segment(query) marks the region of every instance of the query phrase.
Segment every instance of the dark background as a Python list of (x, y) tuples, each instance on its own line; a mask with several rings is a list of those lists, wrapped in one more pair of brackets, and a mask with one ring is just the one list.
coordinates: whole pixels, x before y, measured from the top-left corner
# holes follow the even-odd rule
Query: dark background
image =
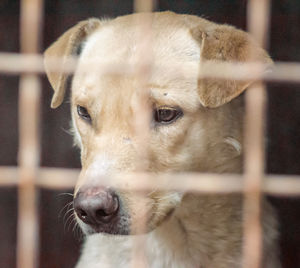
[[(268, 90), (269, 101), (267, 111), (267, 172), (279, 174), (300, 174), (300, 146), (299, 142), (300, 132), (300, 85), (288, 83), (268, 83)], [(67, 210), (62, 208), (71, 201), (71, 197), (58, 191), (42, 190), (39, 193), (40, 203), (39, 207), (40, 219), (41, 248), (40, 263), (40, 268), (73, 267), (78, 257), (81, 238), (80, 234), (74, 229), (67, 217), (63, 217)], [(63, 0), (46, 0), (44, 8), (45, 16), (42, 34), (43, 39), (41, 52), (66, 30), (80, 20), (90, 17), (111, 17), (131, 13), (133, 9), (132, 0)], [(67, 100), (58, 110), (49, 109), (52, 89), (43, 75), (42, 120), (42, 166), (57, 167), (80, 167), (78, 152), (72, 146), (72, 139), (68, 133), (70, 116)], [(290, 0), (273, 0), (272, 4), (271, 29), (269, 51), (273, 59), (277, 61), (300, 61), (300, 1)], [(16, 165), (18, 145), (18, 77), (0, 74), (0, 165)], [(186, 13), (200, 15), (215, 22), (231, 24), (246, 30), (246, 0), (184, 0), (178, 1), (162, 0), (157, 2), (157, 10), (171, 10), (181, 13)], [(300, 267), (300, 199), (292, 198), (272, 198), (280, 217), (280, 233), (281, 257), (284, 268), (295, 268)], [(7, 268), (15, 267), (15, 254), (17, 211), (17, 192), (15, 188), (1, 188), (0, 193), (0, 268)], [(0, 52), (19, 52), (19, 17), (20, 7), (19, 1), (13, 0), (0, 0)]]

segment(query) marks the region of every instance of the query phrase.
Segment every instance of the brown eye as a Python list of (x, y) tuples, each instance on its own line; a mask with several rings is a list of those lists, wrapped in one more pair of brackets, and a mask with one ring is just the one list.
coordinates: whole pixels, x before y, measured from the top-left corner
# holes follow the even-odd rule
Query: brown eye
[(162, 107), (161, 107), (154, 110), (154, 118), (155, 122), (164, 124), (168, 124), (173, 122), (181, 116), (183, 115), (183, 113), (180, 108)]
[(80, 117), (85, 120), (89, 122), (91, 122), (91, 118), (86, 108), (82, 106), (78, 105), (77, 106), (77, 112)]

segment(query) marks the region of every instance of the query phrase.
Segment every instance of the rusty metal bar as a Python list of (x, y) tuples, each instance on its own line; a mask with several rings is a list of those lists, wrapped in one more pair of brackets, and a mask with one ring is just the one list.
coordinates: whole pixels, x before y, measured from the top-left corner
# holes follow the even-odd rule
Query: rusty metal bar
[(21, 77), (20, 84), (19, 109), (19, 128), (20, 132), (19, 143), (19, 167), (20, 165), (19, 174), (18, 210), (17, 265), (18, 268), (31, 268), (36, 267), (36, 263), (38, 238), (38, 233), (37, 200), (35, 188), (35, 182), (37, 174), (39, 159), (39, 135), (37, 127), (37, 123), (39, 120), (39, 103), (40, 95), (39, 88), (40, 86), (38, 78), (32, 75), (25, 75)]
[[(17, 261), (17, 268), (32, 268), (37, 267), (38, 261), (38, 231), (37, 198), (35, 182), (37, 175), (39, 163), (40, 140), (39, 137), (39, 117), (40, 91), (41, 85), (38, 77), (33, 74), (23, 74), (20, 79), (19, 108), (19, 151), (18, 160), (20, 168), (19, 171), (18, 206)], [(40, 40), (40, 28), (42, 20), (42, 8), (43, 4), (42, 0), (21, 0), (20, 28), (21, 52), (28, 54), (38, 53)]]
[[(144, 173), (127, 174), (119, 175), (122, 181), (134, 181), (131, 189), (136, 191), (149, 190), (154, 186), (163, 190), (175, 190), (192, 191), (202, 193), (238, 193), (243, 191), (243, 176), (234, 174), (201, 174), (197, 173), (165, 174), (147, 174), (147, 178)], [(35, 182), (37, 187), (48, 189), (58, 190), (73, 189), (77, 180), (80, 170), (78, 169), (54, 168), (41, 167), (39, 171), (39, 176)], [(286, 175), (266, 175), (262, 188), (262, 192), (276, 196), (300, 196), (300, 176)], [(17, 167), (12, 167), (0, 166), (0, 187), (15, 186), (19, 184)], [(102, 182), (105, 186), (110, 186), (118, 182), (118, 178), (110, 178), (109, 180)], [(125, 180), (123, 176), (127, 176)]]
[[(262, 254), (263, 248), (261, 216), (262, 211), (261, 204), (261, 200), (265, 163), (264, 140), (264, 132), (265, 109), (266, 96), (264, 83), (256, 83), (246, 91), (246, 111), (244, 136), (245, 138), (245, 165), (244, 174), (245, 178), (244, 213), (244, 245), (243, 250), (244, 256), (243, 263), (246, 268), (260, 268), (262, 263)], [(267, 38), (269, 26), (269, 20), (270, 4), (269, 0), (248, 0), (248, 28), (261, 47), (266, 47)]]
[(270, 17), (271, 7), (270, 0), (249, 0), (248, 2), (247, 13), (248, 29), (249, 31), (259, 44), (262, 47), (266, 48), (268, 44), (269, 32), (269, 27)]
[[(270, 71), (263, 73), (256, 70), (264, 70), (267, 67), (259, 63), (248, 63), (210, 62), (202, 62), (203, 66), (201, 74), (199, 74), (199, 78), (208, 77), (233, 79), (237, 80), (258, 79), (263, 79), (266, 81), (275, 81), (300, 83), (300, 63), (294, 62), (276, 62), (270, 69)], [(43, 62), (43, 56), (38, 54), (30, 54), (0, 53), (0, 73), (11, 74), (15, 75), (22, 73), (37, 73), (42, 74), (45, 72)], [(94, 61), (86, 61), (86, 65), (85, 69), (94, 68), (95, 63), (103, 73), (131, 74), (135, 71), (132, 65), (120, 63), (116, 64)], [(52, 59), (50, 62), (49, 70), (71, 73), (75, 71), (77, 59), (69, 57), (62, 65), (62, 59)], [(173, 63), (170, 65), (167, 63), (159, 66), (153, 66), (156, 68), (160, 68), (162, 72), (168, 70), (172, 70), (171, 75), (178, 77), (183, 76), (188, 78), (191, 75), (190, 66), (182, 63), (177, 66)]]
[(248, 89), (247, 97), (245, 137), (245, 187), (244, 210), (244, 257), (245, 267), (254, 268), (259, 268), (261, 261), (262, 241), (261, 218), (261, 201), (262, 181), (264, 166), (264, 150), (263, 137), (264, 129), (262, 117), (264, 119), (264, 89), (262, 85)]
[(153, 12), (151, 11), (155, 10), (156, 4), (156, 0), (134, 0), (134, 11), (137, 12)]
[[(148, 83), (152, 70), (153, 63), (152, 50), (152, 16), (149, 14), (148, 16), (144, 16), (142, 21), (138, 15), (135, 22), (139, 26), (139, 30), (136, 41), (137, 43), (135, 75), (137, 82), (137, 95), (139, 99), (138, 103), (139, 105), (138, 110), (135, 114), (134, 119), (134, 127), (135, 135), (138, 145), (138, 153), (139, 157), (136, 159), (137, 169), (141, 171), (145, 171), (147, 167), (148, 157), (149, 131), (150, 131), (149, 127), (151, 118), (151, 108), (148, 103), (149, 95)], [(133, 245), (131, 266), (134, 268), (148, 267), (146, 253), (146, 240), (144, 236), (138, 235), (134, 241)], [(134, 12), (152, 12), (154, 8), (154, 0), (134, 0)], [(146, 217), (143, 217), (138, 221), (133, 222), (133, 229), (135, 229), (137, 233), (142, 234), (146, 232)], [(142, 199), (146, 195), (146, 191), (136, 192), (137, 197)], [(142, 202), (135, 209), (145, 210), (144, 205)], [(144, 173), (143, 179), (147, 180), (148, 176)]]

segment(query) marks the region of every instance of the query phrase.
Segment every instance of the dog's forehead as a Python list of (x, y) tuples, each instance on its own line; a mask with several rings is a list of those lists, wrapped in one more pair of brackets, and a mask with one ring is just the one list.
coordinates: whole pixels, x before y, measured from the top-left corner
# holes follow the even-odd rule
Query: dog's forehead
[(174, 60), (186, 62), (193, 61), (199, 61), (200, 55), (200, 47), (198, 42), (194, 39), (190, 33), (190, 29), (187, 25), (180, 23), (175, 23), (179, 21), (172, 16), (166, 20), (164, 15), (157, 15), (152, 17), (151, 26), (145, 29), (142, 18), (136, 20), (135, 16), (128, 16), (122, 17), (106, 22), (95, 32), (90, 36), (85, 44), (82, 54), (82, 58), (87, 59), (98, 59), (103, 62), (118, 62), (122, 61), (131, 63), (136, 61), (137, 53), (141, 45), (144, 46), (144, 42), (149, 43), (149, 52), (153, 57), (154, 61), (167, 61)]
[[(135, 64), (139, 56), (138, 52), (143, 30), (143, 26), (137, 24), (137, 20), (131, 19), (131, 16), (127, 16), (106, 22), (93, 34), (88, 39), (85, 44), (81, 55), (77, 73), (80, 75), (74, 77), (73, 92), (76, 91), (74, 95), (82, 95), (86, 94), (91, 95), (88, 99), (99, 99), (99, 96), (105, 94), (105, 91), (110, 92), (108, 98), (113, 96), (112, 88), (127, 89), (122, 91), (127, 94), (126, 99), (129, 99), (133, 92), (135, 87), (133, 79), (126, 79), (126, 76), (106, 75), (96, 70), (86, 72), (84, 63), (86, 60), (99, 61), (99, 63), (117, 65), (121, 63), (128, 64)], [(175, 99), (174, 94), (184, 95), (180, 93), (182, 88), (189, 88), (192, 92), (196, 87), (196, 77), (198, 72), (200, 56), (200, 47), (196, 40), (191, 36), (189, 28), (185, 25), (178, 23), (175, 16), (169, 23), (165, 21), (160, 17), (153, 17), (151, 29), (151, 37), (148, 39), (151, 43), (149, 47), (153, 62), (155, 67), (160, 67), (160, 69), (153, 68), (149, 83), (154, 92), (154, 98), (156, 96), (155, 92), (160, 91), (164, 99)], [(195, 75), (188, 78), (176, 76), (176, 66), (182, 67), (182, 63), (189, 64), (189, 75), (193, 74)], [(94, 90), (96, 86), (99, 90)]]

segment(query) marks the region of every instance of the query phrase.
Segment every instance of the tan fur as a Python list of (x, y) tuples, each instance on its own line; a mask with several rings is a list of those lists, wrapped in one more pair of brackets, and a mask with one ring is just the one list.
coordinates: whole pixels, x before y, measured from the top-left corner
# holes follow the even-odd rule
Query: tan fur
[[(85, 43), (72, 84), (72, 114), (76, 136), (81, 149), (82, 171), (75, 192), (84, 185), (94, 185), (104, 176), (137, 171), (137, 161), (144, 161), (149, 172), (196, 172), (241, 173), (243, 163), (242, 137), (243, 123), (243, 98), (238, 96), (249, 86), (251, 81), (242, 82), (229, 80), (207, 79), (196, 79), (203, 61), (239, 61), (244, 62), (256, 60), (266, 63), (272, 63), (266, 52), (257, 46), (248, 34), (231, 26), (216, 24), (195, 16), (177, 14), (169, 12), (151, 13), (153, 59), (156, 66), (161, 66), (165, 63), (188, 64), (194, 77), (171, 77), (168, 69), (163, 72), (154, 70), (149, 78), (150, 102), (152, 107), (181, 107), (184, 115), (170, 125), (157, 125), (150, 128), (149, 155), (143, 160), (135, 137), (133, 119), (138, 110), (137, 97), (139, 90), (136, 78), (117, 74), (100, 74), (97, 69), (86, 71), (84, 61), (94, 59), (104, 62), (136, 62), (136, 52), (141, 28), (135, 22), (143, 20), (145, 14), (128, 15), (104, 22), (95, 19), (81, 22), (68, 31), (45, 52), (45, 62), (47, 71), (47, 60), (51, 57), (65, 58), (73, 54), (79, 44), (84, 41)], [(227, 268), (242, 267), (242, 199), (240, 195), (203, 195), (192, 193), (176, 193), (156, 190), (150, 191), (143, 196), (131, 191), (118, 191), (123, 203), (130, 214), (131, 233), (135, 234), (134, 226), (145, 216), (147, 220), (146, 251), (150, 267), (188, 267)], [(109, 267), (108, 262), (114, 267), (126, 267), (130, 265), (131, 247), (135, 237), (130, 235), (126, 237), (94, 235), (88, 237), (78, 267)], [(263, 268), (280, 267), (276, 255), (276, 222), (273, 211), (265, 199), (263, 203), (264, 249)], [(46, 73), (55, 91), (51, 107), (58, 107), (63, 100), (65, 88), (66, 74)], [(91, 125), (78, 117), (76, 108), (78, 104), (87, 108), (92, 119)], [(79, 221), (84, 232), (86, 226)]]
[(65, 59), (75, 53), (75, 51), (80, 43), (84, 41), (85, 38), (93, 32), (93, 30), (99, 26), (99, 20), (95, 19), (88, 19), (90, 20), (80, 22), (75, 26), (70, 29), (57, 41), (50, 47), (49, 47), (45, 53), (45, 66), (48, 78), (52, 86), (55, 91), (55, 93), (52, 99), (51, 107), (56, 108), (62, 103), (65, 92), (66, 83), (67, 75), (64, 73), (60, 73), (52, 72), (48, 71), (48, 59), (59, 58)]

